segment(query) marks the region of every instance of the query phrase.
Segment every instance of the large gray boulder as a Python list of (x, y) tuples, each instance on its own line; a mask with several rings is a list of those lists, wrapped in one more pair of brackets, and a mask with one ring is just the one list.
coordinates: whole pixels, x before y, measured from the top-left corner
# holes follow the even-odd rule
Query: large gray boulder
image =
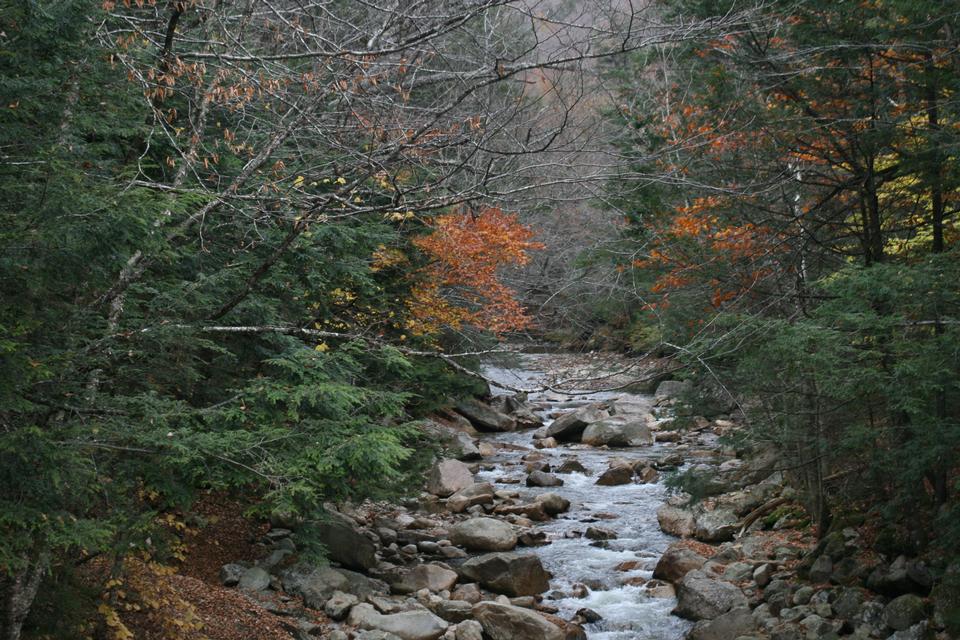
[(480, 517), (466, 520), (456, 524), (449, 529), (449, 538), (452, 543), (470, 550), (481, 551), (509, 551), (517, 545), (517, 536), (512, 526), (505, 522), (492, 518)]
[(688, 636), (688, 640), (734, 640), (742, 636), (748, 636), (756, 630), (757, 626), (749, 607), (737, 607), (726, 612), (712, 620), (702, 620), (698, 622)]
[(593, 446), (629, 447), (653, 444), (654, 440), (653, 434), (647, 426), (645, 421), (640, 420), (625, 423), (615, 422), (610, 419), (593, 423), (586, 427), (581, 436), (581, 442)]
[(563, 480), (552, 474), (541, 470), (534, 470), (527, 476), (526, 483), (527, 487), (552, 487), (561, 486), (564, 484)]
[(906, 594), (893, 599), (884, 609), (883, 620), (887, 626), (897, 631), (903, 631), (918, 623), (926, 617), (927, 609), (924, 599), (914, 594)]
[(515, 597), (541, 594), (549, 588), (549, 574), (543, 567), (538, 557), (531, 554), (509, 553), (492, 553), (469, 559), (459, 567), (460, 574), (469, 580), (474, 581), (493, 591)]
[(454, 513), (460, 513), (472, 506), (484, 504), (492, 504), (494, 500), (495, 489), (491, 483), (476, 483), (459, 490), (448, 497), (446, 504), (448, 510)]
[(697, 539), (704, 542), (723, 542), (732, 540), (737, 530), (738, 517), (734, 511), (724, 508), (717, 508), (710, 511), (703, 510), (695, 516), (693, 536)]
[(685, 508), (667, 504), (665, 504), (657, 509), (657, 517), (660, 528), (665, 532), (678, 537), (688, 537), (692, 536), (695, 528), (695, 516), (691, 511)]
[(609, 417), (609, 413), (603, 404), (593, 404), (562, 415), (555, 419), (546, 429), (544, 437), (552, 437), (561, 442), (578, 442), (584, 430), (590, 424)]
[(674, 613), (682, 617), (693, 620), (711, 620), (736, 607), (748, 607), (748, 601), (740, 589), (730, 583), (710, 578), (700, 570), (688, 572), (679, 585), (677, 591), (678, 603)]
[(324, 547), (328, 558), (344, 566), (361, 570), (368, 570), (376, 566), (377, 562), (375, 545), (346, 517), (335, 512), (328, 512), (326, 519), (318, 522), (315, 529), (318, 540)]
[(347, 623), (360, 629), (381, 631), (394, 634), (403, 640), (436, 640), (441, 637), (449, 626), (447, 622), (427, 610), (415, 610), (386, 615), (380, 613), (370, 604), (362, 603), (353, 607), (347, 619)]
[(562, 629), (545, 618), (532, 610), (510, 605), (493, 602), (481, 602), (473, 607), (473, 616), (482, 625), (484, 633), (492, 640), (565, 640), (565, 634)]
[(571, 504), (570, 501), (557, 493), (548, 492), (535, 496), (535, 501), (541, 504), (546, 513), (553, 516), (563, 513), (569, 510)]
[(456, 403), (455, 408), (470, 421), (472, 425), (481, 431), (492, 432), (501, 432), (512, 431), (516, 429), (516, 420), (512, 417), (501, 412), (473, 398), (467, 398)]
[(269, 587), (271, 578), (269, 573), (261, 567), (256, 566), (246, 569), (240, 578), (237, 585), (240, 590), (252, 592), (263, 591)]
[(396, 593), (405, 594), (414, 593), (422, 589), (427, 589), (432, 592), (438, 592), (451, 589), (457, 581), (458, 575), (450, 569), (434, 564), (420, 564), (404, 574), (399, 581), (393, 583), (391, 587)]
[(666, 551), (658, 562), (654, 570), (653, 577), (665, 580), (675, 584), (680, 582), (690, 571), (699, 570), (706, 563), (707, 559), (681, 543), (673, 543)]
[(659, 384), (654, 394), (654, 399), (657, 404), (661, 404), (670, 401), (674, 401), (687, 394), (692, 390), (692, 382), (688, 380), (683, 381), (667, 380)]
[(474, 484), (474, 478), (468, 466), (459, 460), (449, 459), (442, 459), (435, 463), (428, 476), (426, 486), (428, 492), (441, 497), (447, 497)]
[(337, 591), (349, 591), (349, 580), (340, 572), (328, 566), (317, 567), (302, 563), (284, 571), (281, 575), (281, 583), (285, 592), (302, 598), (305, 606), (314, 609), (322, 609), (329, 598)]

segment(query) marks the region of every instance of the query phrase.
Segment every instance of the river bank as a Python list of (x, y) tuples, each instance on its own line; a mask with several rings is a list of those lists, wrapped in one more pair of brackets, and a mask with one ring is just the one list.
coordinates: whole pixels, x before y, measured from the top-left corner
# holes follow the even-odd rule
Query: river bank
[[(846, 529), (830, 543), (817, 545), (790, 490), (785, 488), (773, 451), (759, 451), (744, 459), (719, 439), (736, 428), (735, 415), (677, 420), (674, 408), (687, 390), (684, 384), (667, 381), (653, 395), (615, 391), (582, 393), (548, 390), (522, 396), (497, 388), (486, 402), (465, 399), (434, 419), (428, 428), (445, 443), (445, 456), (436, 463), (418, 500), (402, 505), (374, 504), (343, 507), (321, 528), (333, 566), (320, 567), (295, 561), (297, 523), (276, 518), (265, 538), (271, 553), (253, 564), (237, 563), (224, 566), (221, 578), (255, 601), (284, 610), (294, 604), (286, 625), (294, 637), (373, 640), (524, 640), (589, 638), (593, 640), (730, 640), (753, 638), (792, 640), (841, 637), (919, 639), (934, 632), (924, 591), (929, 589), (922, 564), (901, 559), (864, 565), (858, 531)], [(527, 354), (513, 367), (488, 366), (484, 374), (508, 387), (532, 387), (557, 374), (555, 356)], [(710, 477), (706, 498), (695, 502), (688, 494), (670, 494), (664, 480), (671, 471)], [(886, 585), (886, 596), (858, 586), (866, 571), (877, 573), (876, 585)], [(897, 582), (899, 562), (908, 578)], [(566, 378), (584, 375), (567, 369)]]

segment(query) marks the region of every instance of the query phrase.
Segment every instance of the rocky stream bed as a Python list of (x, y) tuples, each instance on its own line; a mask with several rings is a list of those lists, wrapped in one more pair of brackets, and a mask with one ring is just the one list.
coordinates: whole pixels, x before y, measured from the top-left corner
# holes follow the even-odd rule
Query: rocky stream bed
[[(373, 504), (340, 507), (320, 528), (332, 565), (318, 567), (297, 558), (297, 522), (277, 515), (265, 539), (265, 558), (223, 566), (221, 579), (283, 618), (290, 634), (299, 639), (420, 640), (671, 640), (828, 639), (844, 637), (902, 640), (943, 637), (930, 594), (933, 579), (922, 562), (901, 557), (863, 560), (858, 531), (844, 528), (817, 544), (782, 481), (773, 452), (760, 449), (746, 459), (720, 445), (719, 436), (737, 426), (730, 416), (676, 418), (674, 407), (687, 386), (668, 380), (654, 394), (546, 392), (516, 395), (497, 387), (486, 401), (464, 400), (437, 416), (427, 428), (445, 443), (445, 454), (433, 467), (420, 498), (403, 505)], [(552, 365), (551, 356), (525, 355), (518, 367), (485, 369), (488, 376), (508, 386), (536, 387)], [(685, 494), (671, 495), (662, 481), (670, 471), (710, 471), (713, 497), (693, 504)]]

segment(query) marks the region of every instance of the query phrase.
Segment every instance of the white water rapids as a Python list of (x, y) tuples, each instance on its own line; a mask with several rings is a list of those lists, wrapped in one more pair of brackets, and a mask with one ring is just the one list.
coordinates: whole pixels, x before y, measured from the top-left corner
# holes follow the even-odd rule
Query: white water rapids
[[(546, 533), (550, 544), (532, 549), (552, 574), (551, 589), (564, 595), (554, 600), (548, 592), (546, 601), (558, 607), (562, 616), (569, 619), (581, 608), (586, 607), (600, 614), (603, 620), (584, 626), (591, 640), (681, 640), (690, 629), (690, 623), (669, 614), (677, 602), (672, 598), (650, 597), (642, 586), (625, 585), (624, 581), (634, 578), (650, 579), (657, 560), (674, 538), (662, 532), (657, 524), (656, 511), (666, 498), (666, 488), (660, 483), (599, 486), (594, 483), (612, 458), (640, 459), (661, 457), (670, 450), (667, 444), (619, 449), (599, 449), (579, 444), (561, 444), (557, 448), (541, 449), (552, 468), (574, 455), (589, 473), (559, 474), (565, 485), (551, 488), (528, 488), (522, 483), (526, 476), (521, 457), (533, 449), (530, 430), (498, 434), (484, 434), (483, 440), (524, 447), (526, 451), (509, 447), (498, 450), (496, 457), (485, 459), (484, 466), (494, 468), (479, 472), (477, 480), (493, 483), (497, 489), (517, 490), (523, 498), (550, 491), (561, 495), (572, 502), (570, 511), (551, 521), (538, 525), (537, 529)], [(540, 407), (539, 413), (549, 425), (548, 414), (589, 403), (612, 399), (639, 411), (648, 410), (653, 402), (650, 396), (607, 392), (569, 396), (548, 392), (530, 394), (529, 402)], [(549, 356), (523, 355), (519, 367), (486, 366), (483, 373), (493, 380), (524, 388), (536, 387), (544, 375)], [(568, 532), (583, 532), (591, 525), (616, 531), (617, 539), (598, 544), (584, 537), (567, 537)], [(584, 598), (571, 597), (571, 591), (576, 583), (587, 584), (591, 592)], [(626, 561), (638, 561), (639, 570), (617, 571), (614, 567)]]

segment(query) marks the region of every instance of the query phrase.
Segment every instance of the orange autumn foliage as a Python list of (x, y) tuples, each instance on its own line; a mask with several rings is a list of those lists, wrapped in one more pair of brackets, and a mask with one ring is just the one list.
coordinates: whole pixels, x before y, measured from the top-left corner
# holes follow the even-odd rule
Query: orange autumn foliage
[(406, 304), (410, 314), (406, 328), (418, 335), (437, 333), (443, 328), (470, 325), (497, 333), (522, 329), (530, 326), (531, 320), (515, 297), (515, 292), (500, 281), (498, 271), (505, 266), (526, 264), (529, 260), (528, 251), (544, 248), (542, 244), (532, 240), (533, 232), (519, 222), (516, 215), (504, 213), (500, 208), (488, 207), (475, 214), (461, 212), (440, 216), (431, 223), (432, 233), (414, 240), (415, 246), (432, 260), (418, 274), (419, 280)]
[[(703, 197), (676, 208), (673, 216), (669, 218), (644, 259), (633, 261), (636, 268), (653, 269), (660, 272), (651, 290), (663, 296), (661, 301), (649, 306), (668, 306), (669, 293), (699, 283), (705, 283), (708, 287), (711, 307), (717, 308), (749, 292), (755, 284), (772, 272), (766, 258), (778, 250), (778, 239), (771, 229), (751, 223), (736, 225), (722, 223), (716, 214), (725, 204), (722, 199), (715, 197)], [(718, 277), (710, 272), (716, 272), (724, 277)]]

